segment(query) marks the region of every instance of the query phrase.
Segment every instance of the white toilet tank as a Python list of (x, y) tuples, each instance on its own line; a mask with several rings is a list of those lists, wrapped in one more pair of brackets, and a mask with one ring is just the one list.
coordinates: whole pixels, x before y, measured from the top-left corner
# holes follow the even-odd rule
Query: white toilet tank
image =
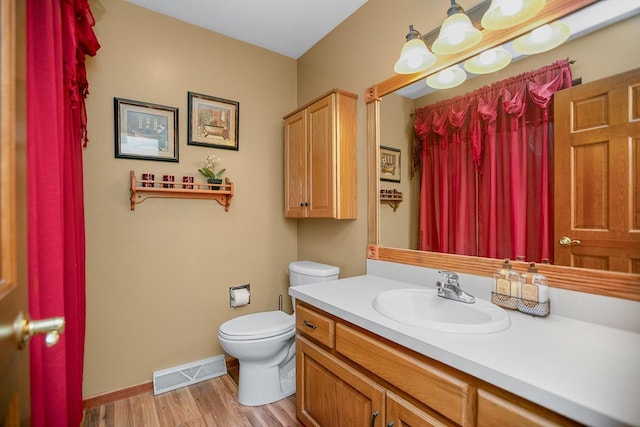
[(338, 267), (309, 261), (297, 261), (289, 263), (289, 268), (290, 286), (295, 286), (333, 280), (338, 279), (340, 271)]

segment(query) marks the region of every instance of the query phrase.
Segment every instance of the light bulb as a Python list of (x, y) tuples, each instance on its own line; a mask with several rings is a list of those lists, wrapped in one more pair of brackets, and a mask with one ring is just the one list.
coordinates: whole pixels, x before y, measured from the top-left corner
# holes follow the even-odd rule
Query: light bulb
[(477, 28), (473, 27), (469, 18), (465, 13), (455, 13), (447, 18), (443, 23), (440, 29), (440, 34), (433, 44), (432, 49), (435, 54), (445, 55), (449, 55), (461, 52), (470, 48), (478, 44), (482, 38), (482, 34)]
[(527, 55), (530, 55), (547, 51), (556, 47), (568, 40), (571, 34), (571, 29), (564, 23), (557, 21), (550, 24), (541, 26), (529, 33), (517, 38), (513, 42), (513, 48), (516, 52)]
[(423, 61), (419, 55), (412, 55), (407, 58), (407, 64), (408, 64), (410, 68), (417, 69)]
[(496, 51), (492, 49), (489, 50), (485, 51), (483, 51), (479, 56), (479, 60), (481, 63), (486, 65), (491, 64), (495, 62), (497, 57)]
[(458, 45), (464, 40), (465, 36), (466, 29), (464, 25), (458, 24), (453, 24), (447, 29), (447, 33), (445, 36), (451, 45)]
[(457, 86), (466, 80), (467, 76), (466, 73), (458, 66), (457, 65), (443, 70), (438, 73), (431, 75), (426, 78), (426, 84), (431, 87), (438, 89), (446, 89), (451, 88)]
[(518, 13), (522, 9), (523, 5), (523, 0), (503, 0), (500, 4), (500, 8), (503, 15), (508, 16), (512, 16)]
[(449, 69), (445, 69), (439, 73), (439, 80), (443, 83), (447, 84), (451, 82), (453, 79), (453, 72)]
[(535, 29), (531, 33), (531, 37), (534, 42), (538, 43), (542, 43), (546, 41), (550, 38), (552, 34), (552, 30), (550, 25), (546, 24), (542, 26)]
[(422, 35), (417, 31), (413, 29), (413, 25), (409, 25), (409, 32), (406, 37), (406, 42), (402, 48), (400, 57), (394, 65), (394, 72), (402, 74), (410, 74), (426, 70), (436, 62), (436, 57), (429, 50), (422, 39)]
[(464, 62), (464, 67), (468, 72), (476, 74), (486, 74), (497, 71), (507, 66), (511, 61), (511, 55), (507, 50), (502, 47), (497, 47), (495, 48), (484, 51), (478, 55), (469, 59)]

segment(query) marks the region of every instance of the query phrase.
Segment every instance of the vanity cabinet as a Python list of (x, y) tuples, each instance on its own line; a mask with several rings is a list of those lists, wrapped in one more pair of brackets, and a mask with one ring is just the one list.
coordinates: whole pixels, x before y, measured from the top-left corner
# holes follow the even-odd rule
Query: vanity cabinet
[(284, 184), (285, 218), (320, 218), (355, 219), (357, 215), (356, 162), (356, 103), (357, 95), (336, 89), (307, 104), (284, 117)]
[(437, 361), (403, 347), (298, 300), (296, 304), (297, 339), (297, 416), (305, 426), (368, 426), (381, 427), (458, 425), (465, 426), (491, 426), (502, 425), (525, 426), (565, 426), (578, 424), (558, 414)]
[(299, 335), (296, 340), (297, 361), (296, 408), (298, 418), (307, 426), (381, 426), (384, 418), (385, 396), (385, 389), (367, 377), (303, 337)]

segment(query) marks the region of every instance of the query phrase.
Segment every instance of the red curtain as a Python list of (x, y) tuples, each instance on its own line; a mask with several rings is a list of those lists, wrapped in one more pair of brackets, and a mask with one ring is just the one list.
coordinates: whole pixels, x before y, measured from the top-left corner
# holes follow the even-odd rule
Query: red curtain
[(420, 249), (425, 250), (497, 258), (524, 259), (537, 262), (545, 260), (553, 261), (553, 193), (552, 155), (553, 151), (553, 111), (552, 96), (558, 90), (571, 86), (571, 72), (568, 59), (537, 70), (519, 75), (461, 96), (416, 110), (414, 124), (416, 143), (413, 152), (413, 166), (422, 169), (420, 212)]
[(82, 385), (85, 325), (85, 256), (82, 166), (82, 144), (86, 142), (86, 118), (84, 99), (88, 93), (84, 61), (86, 55), (94, 56), (99, 46), (92, 29), (94, 22), (87, 0), (27, 0), (27, 112), (28, 236), (29, 313), (34, 320), (64, 315), (66, 322), (65, 330), (56, 346), (46, 348), (42, 339), (33, 339), (30, 345), (31, 379), (31, 425), (36, 426), (78, 426), (82, 419)]

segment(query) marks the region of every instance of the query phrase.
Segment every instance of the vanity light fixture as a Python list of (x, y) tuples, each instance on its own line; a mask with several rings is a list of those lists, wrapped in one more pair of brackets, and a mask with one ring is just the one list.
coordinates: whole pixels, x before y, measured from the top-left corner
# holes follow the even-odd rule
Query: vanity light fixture
[(542, 10), (545, 5), (546, 0), (492, 0), (487, 12), (483, 16), (481, 22), (483, 28), (490, 30), (497, 30), (509, 28), (531, 19), (536, 14)]
[(435, 89), (447, 89), (455, 87), (459, 85), (465, 81), (467, 77), (466, 73), (456, 64), (426, 78), (426, 84)]
[(401, 74), (410, 74), (423, 71), (432, 66), (436, 61), (436, 57), (427, 47), (422, 38), (422, 35), (410, 25), (409, 32), (406, 36), (406, 42), (401, 51), (400, 57), (394, 67), (394, 72)]
[(432, 45), (432, 49), (435, 54), (442, 55), (452, 55), (466, 50), (478, 44), (482, 39), (482, 32), (472, 25), (471, 21), (464, 11), (464, 9), (453, 0), (451, 0), (451, 5), (447, 12), (448, 16), (441, 26), (439, 36)]
[(487, 50), (465, 61), (464, 66), (465, 70), (474, 74), (488, 74), (502, 69), (511, 63), (512, 55), (503, 47), (500, 46), (495, 48)]
[(513, 41), (513, 49), (520, 54), (530, 55), (548, 51), (564, 43), (569, 37), (571, 33), (569, 26), (561, 22), (557, 21), (550, 24), (546, 24), (518, 38)]

